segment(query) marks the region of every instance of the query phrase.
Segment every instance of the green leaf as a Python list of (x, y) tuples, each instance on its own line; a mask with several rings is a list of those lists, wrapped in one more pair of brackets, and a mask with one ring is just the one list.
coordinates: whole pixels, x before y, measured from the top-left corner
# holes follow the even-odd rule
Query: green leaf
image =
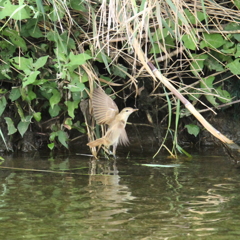
[(68, 82), (68, 85), (63, 87), (64, 89), (68, 89), (72, 92), (78, 92), (76, 93), (82, 92), (85, 88), (85, 87), (84, 83), (80, 82), (80, 79), (78, 75), (74, 73), (72, 73), (71, 75), (70, 73), (71, 79), (69, 84)]
[(76, 49), (75, 42), (72, 38), (69, 37), (69, 33), (70, 32), (66, 31), (60, 35), (62, 39), (63, 42), (66, 43), (67, 46), (69, 50), (74, 49)]
[(31, 18), (31, 21), (27, 21), (24, 25), (23, 23), (20, 29), (20, 35), (23, 37), (27, 37), (32, 36), (30, 37), (37, 38), (44, 37), (44, 36), (41, 31), (38, 25), (39, 19), (35, 19)]
[(232, 73), (236, 75), (240, 74), (240, 60), (239, 58), (226, 65), (227, 69), (228, 67), (229, 69)]
[(13, 66), (17, 68), (18, 70), (22, 70), (25, 71), (31, 69), (32, 69), (33, 61), (33, 59), (31, 58), (17, 57), (15, 57), (11, 59), (10, 60)]
[(56, 136), (57, 136), (57, 132), (52, 132), (50, 135), (49, 139), (50, 141), (54, 141)]
[(1, 3), (3, 3), (2, 7), (4, 8), (0, 11), (0, 19), (2, 19), (6, 17), (9, 17), (15, 20), (21, 20), (25, 19), (30, 18), (30, 11), (27, 5), (23, 4), (17, 5), (12, 5), (10, 1), (8, 0), (6, 0)]
[(221, 52), (229, 54), (231, 54), (235, 53), (236, 49), (236, 46), (234, 42), (229, 42), (231, 41), (227, 42), (224, 44), (222, 50), (221, 48)]
[(25, 76), (23, 80), (23, 88), (26, 87), (26, 86), (31, 84), (35, 82), (37, 75), (41, 72), (39, 71), (31, 71), (29, 75)]
[(81, 126), (80, 121), (78, 121), (72, 125), (72, 128), (76, 129), (80, 132), (84, 134), (86, 133), (86, 131), (84, 127), (83, 128), (84, 122)]
[(224, 71), (224, 69), (220, 62), (218, 61), (214, 58), (209, 56), (210, 57), (206, 59), (204, 63), (205, 66), (210, 70), (215, 70), (219, 72)]
[(8, 130), (8, 135), (11, 135), (15, 133), (16, 131), (17, 133), (17, 130), (14, 126), (14, 124), (11, 118), (7, 117), (4, 118), (7, 124)]
[(189, 35), (191, 34), (186, 34), (184, 35), (183, 35), (182, 39), (184, 43), (185, 47), (191, 50), (196, 50), (196, 47), (198, 42), (196, 36), (193, 34)]
[(64, 122), (64, 124), (69, 125), (67, 126), (72, 126), (73, 123), (71, 118), (67, 118)]
[[(109, 58), (104, 52), (105, 51), (100, 51), (100, 52), (103, 62), (104, 63), (107, 70), (110, 75), (111, 73), (108, 62)], [(110, 60), (111, 62), (111, 59)]]
[(11, 42), (17, 47), (23, 48), (22, 49), (23, 51), (27, 51), (27, 46), (25, 40), (19, 36), (19, 33), (15, 30), (7, 28), (5, 28), (2, 33), (4, 36), (8, 36)]
[(37, 80), (33, 83), (31, 84), (36, 85), (41, 85), (49, 81), (46, 79), (39, 79), (41, 80), (35, 79)]
[(162, 50), (159, 44), (157, 43), (153, 43), (150, 49), (150, 52), (149, 53), (157, 54), (162, 52)]
[(236, 58), (240, 57), (240, 44), (238, 42), (236, 52), (234, 56), (236, 57), (234, 58)]
[(213, 106), (217, 107), (219, 105), (216, 101), (216, 95), (215, 97), (212, 93), (213, 87), (213, 82), (215, 79), (215, 77), (213, 76), (210, 77), (201, 79), (203, 80), (201, 81), (200, 82), (200, 86), (205, 92), (204, 97), (205, 95), (205, 97)]
[(226, 41), (224, 39), (221, 34), (215, 33), (213, 34), (203, 33), (203, 39), (204, 39), (200, 44), (200, 48), (202, 49), (206, 47), (214, 48), (218, 48), (222, 46)]
[(17, 127), (20, 134), (21, 134), (22, 138), (23, 136), (27, 130), (29, 126), (30, 122), (31, 121), (27, 122), (27, 121), (22, 122), (24, 121), (20, 121)]
[[(88, 82), (89, 80), (88, 74), (85, 72), (84, 73), (81, 77), (80, 80), (81, 84), (82, 83)], [(78, 76), (78, 75), (77, 74), (77, 76)]]
[(161, 28), (163, 29), (157, 29), (153, 35), (152, 39), (153, 39), (154, 42), (156, 42), (166, 37), (167, 37), (169, 31), (165, 28)]
[[(49, 15), (48, 13), (48, 17), (49, 17), (51, 21), (55, 22), (56, 21), (61, 21), (63, 18), (65, 14), (65, 11), (61, 10), (63, 9), (57, 8), (51, 12), (50, 13)], [(56, 4), (55, 6), (57, 6)]]
[(40, 122), (41, 118), (41, 112), (35, 112), (33, 115), (34, 119), (38, 122)]
[(176, 48), (175, 47), (175, 39), (170, 35), (168, 35), (165, 39), (165, 45), (166, 49)]
[(190, 67), (193, 72), (194, 75), (197, 75), (196, 71), (197, 72), (203, 71), (202, 70), (204, 65), (204, 61), (208, 58), (208, 55), (206, 54), (199, 55), (197, 54), (192, 54), (193, 58), (191, 65), (191, 67)]
[(229, 92), (225, 90), (224, 91), (220, 85), (216, 90), (219, 96), (222, 96), (218, 98), (221, 102), (226, 103), (231, 102), (231, 96)]
[(49, 114), (50, 114), (52, 118), (58, 116), (59, 113), (61, 109), (58, 105), (54, 105), (52, 109), (52, 107), (49, 107)]
[(65, 105), (66, 105), (68, 110), (68, 114), (70, 117), (74, 119), (75, 118), (74, 111), (77, 107), (78, 109), (78, 105), (80, 101), (73, 101), (75, 102), (69, 101), (65, 101)]
[(194, 14), (192, 13), (187, 9), (184, 10), (184, 11), (187, 16), (188, 19), (190, 23), (195, 24), (197, 24), (198, 20), (200, 22), (204, 20), (205, 18), (204, 13), (198, 11), (195, 13), (194, 11)]
[(240, 0), (234, 0), (233, 2), (236, 7), (240, 10)]
[(198, 134), (199, 134), (200, 130), (199, 126), (198, 126), (194, 124), (189, 124), (184, 126), (187, 128), (188, 133), (194, 135), (196, 138)]
[(46, 63), (49, 56), (45, 56), (41, 57), (38, 59), (37, 60), (33, 65), (33, 66), (36, 70), (44, 66)]
[[(240, 26), (239, 23), (235, 22), (231, 22), (227, 24), (226, 25), (224, 28), (224, 30), (229, 31), (235, 31), (240, 30)], [(240, 41), (240, 35), (239, 33), (235, 33), (233, 34), (232, 34), (234, 38), (238, 41)]]
[(0, 99), (0, 117), (4, 111), (6, 107), (7, 103), (5, 96), (2, 96)]
[[(198, 93), (201, 92), (197, 89), (193, 89), (189, 90), (188, 100), (189, 99), (191, 101), (196, 101), (196, 99), (199, 99), (201, 95), (201, 94)], [(181, 111), (184, 110), (183, 108)]]
[(32, 90), (28, 90), (27, 94), (28, 100), (29, 101), (31, 101), (37, 98), (37, 96)]
[(80, 11), (85, 12), (87, 11), (83, 3), (85, 3), (83, 1), (81, 2), (82, 1), (70, 0), (70, 6), (72, 9)]
[(67, 66), (76, 68), (77, 67), (80, 65), (84, 64), (85, 62), (86, 64), (86, 61), (92, 58), (92, 57), (85, 53), (80, 53), (82, 54), (75, 55), (71, 52), (69, 55), (70, 62), (67, 65)]
[(68, 148), (68, 146), (66, 142), (68, 140), (68, 136), (67, 136), (66, 132), (65, 132), (61, 130), (60, 129), (57, 133), (58, 139), (61, 144), (67, 148)]
[(108, 67), (108, 63), (112, 62), (111, 61), (111, 58), (105, 54), (104, 55), (103, 51), (102, 51), (98, 52), (98, 53), (95, 57), (95, 58), (98, 62), (105, 63), (106, 66), (106, 63)]
[(61, 99), (61, 95), (59, 91), (57, 89), (53, 89), (52, 92), (52, 96), (49, 100), (51, 108), (52, 108), (57, 104), (59, 103)]
[(117, 64), (117, 65), (112, 67), (112, 71), (114, 75), (118, 76), (125, 79), (126, 78), (126, 74), (128, 70), (126, 67), (121, 64)]
[(47, 145), (50, 150), (52, 150), (55, 146), (55, 144), (53, 143), (51, 143)]
[(21, 92), (19, 88), (17, 87), (12, 87), (12, 89), (10, 93), (9, 98), (12, 102), (16, 100), (21, 96)]

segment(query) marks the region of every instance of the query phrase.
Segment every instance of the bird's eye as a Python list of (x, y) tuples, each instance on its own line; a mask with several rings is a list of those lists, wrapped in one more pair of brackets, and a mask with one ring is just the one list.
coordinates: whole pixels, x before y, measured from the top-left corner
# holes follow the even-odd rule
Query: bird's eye
[(129, 110), (126, 110), (126, 112), (129, 112)]

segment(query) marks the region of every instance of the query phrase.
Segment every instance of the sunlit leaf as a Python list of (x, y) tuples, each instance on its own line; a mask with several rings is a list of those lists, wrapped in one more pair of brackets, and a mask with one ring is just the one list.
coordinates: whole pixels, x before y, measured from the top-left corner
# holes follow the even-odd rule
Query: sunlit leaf
[(83, 64), (87, 62), (86, 61), (92, 58), (92, 57), (85, 53), (80, 53), (82, 54), (75, 55), (71, 52), (69, 56), (70, 61), (67, 65), (67, 66), (74, 67), (78, 67), (78, 66)]
[(239, 58), (226, 65), (227, 69), (228, 67), (229, 69), (232, 73), (236, 75), (240, 74), (240, 60)]
[(27, 93), (27, 95), (28, 99), (26, 100), (31, 101), (37, 98), (37, 97), (36, 93), (31, 90), (30, 89)]
[(30, 74), (23, 79), (23, 88), (30, 84), (34, 83), (36, 79), (36, 78), (40, 72), (41, 71), (31, 71)]
[(203, 38), (204, 40), (200, 43), (200, 47), (201, 49), (206, 47), (217, 48), (221, 47), (226, 41), (224, 39), (221, 34), (216, 33), (210, 34), (206, 33), (203, 33)]
[(23, 4), (19, 5), (15, 4), (16, 5), (10, 4), (12, 3), (8, 0), (4, 0), (2, 8), (4, 9), (1, 11), (0, 12), (0, 19), (2, 19), (8, 16), (9, 17), (15, 20), (21, 20), (25, 19), (30, 18), (30, 11), (27, 5)]
[(33, 115), (34, 118), (38, 123), (41, 119), (41, 112), (35, 112)]
[(36, 70), (44, 66), (46, 63), (49, 56), (43, 56), (45, 57), (41, 57), (38, 59), (37, 60), (34, 64), (33, 62), (33, 66)]
[(186, 34), (184, 35), (183, 35), (182, 39), (184, 43), (184, 44), (187, 48), (192, 50), (196, 50), (197, 42), (198, 44), (196, 36), (193, 34), (189, 35), (191, 34)]
[(31, 58), (17, 57), (15, 57), (10, 60), (14, 66), (15, 67), (19, 70), (23, 70), (23, 71), (31, 69), (33, 64), (33, 59)]
[(73, 73), (70, 74), (71, 80), (70, 78), (70, 83), (68, 83), (65, 87), (64, 85), (64, 89), (68, 89), (72, 92), (78, 92), (76, 93), (82, 92), (85, 88), (85, 87), (84, 83), (80, 81), (81, 79), (77, 74)]
[(47, 145), (50, 150), (52, 150), (55, 146), (55, 144), (53, 143), (51, 143)]
[(78, 109), (78, 105), (80, 101), (65, 101), (65, 105), (67, 106), (68, 111), (68, 115), (74, 119), (75, 115), (74, 116), (74, 111), (77, 107)]

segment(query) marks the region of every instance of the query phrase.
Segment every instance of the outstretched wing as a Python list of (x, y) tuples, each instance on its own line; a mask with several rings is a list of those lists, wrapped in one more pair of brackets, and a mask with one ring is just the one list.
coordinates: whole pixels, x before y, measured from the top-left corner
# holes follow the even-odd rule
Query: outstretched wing
[(94, 116), (98, 124), (108, 124), (108, 125), (113, 121), (115, 117), (119, 112), (118, 108), (114, 101), (100, 88), (96, 88), (93, 93), (92, 101), (93, 111)]
[(121, 145), (125, 145), (125, 146), (129, 145), (129, 141), (125, 128), (124, 128), (121, 133), (119, 139), (119, 144)]

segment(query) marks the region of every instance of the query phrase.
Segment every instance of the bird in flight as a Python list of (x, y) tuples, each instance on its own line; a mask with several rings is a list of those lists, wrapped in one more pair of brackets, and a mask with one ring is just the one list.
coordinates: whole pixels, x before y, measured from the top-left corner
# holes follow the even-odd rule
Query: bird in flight
[(112, 153), (115, 158), (116, 150), (118, 145), (129, 145), (129, 140), (125, 128), (129, 115), (139, 109), (134, 109), (130, 107), (126, 107), (120, 112), (115, 102), (100, 88), (96, 88), (93, 93), (92, 100), (93, 114), (97, 124), (104, 124), (108, 125), (108, 129), (103, 137), (90, 142), (87, 145), (90, 147), (95, 147), (104, 145), (109, 151), (109, 146), (113, 146), (113, 151)]

